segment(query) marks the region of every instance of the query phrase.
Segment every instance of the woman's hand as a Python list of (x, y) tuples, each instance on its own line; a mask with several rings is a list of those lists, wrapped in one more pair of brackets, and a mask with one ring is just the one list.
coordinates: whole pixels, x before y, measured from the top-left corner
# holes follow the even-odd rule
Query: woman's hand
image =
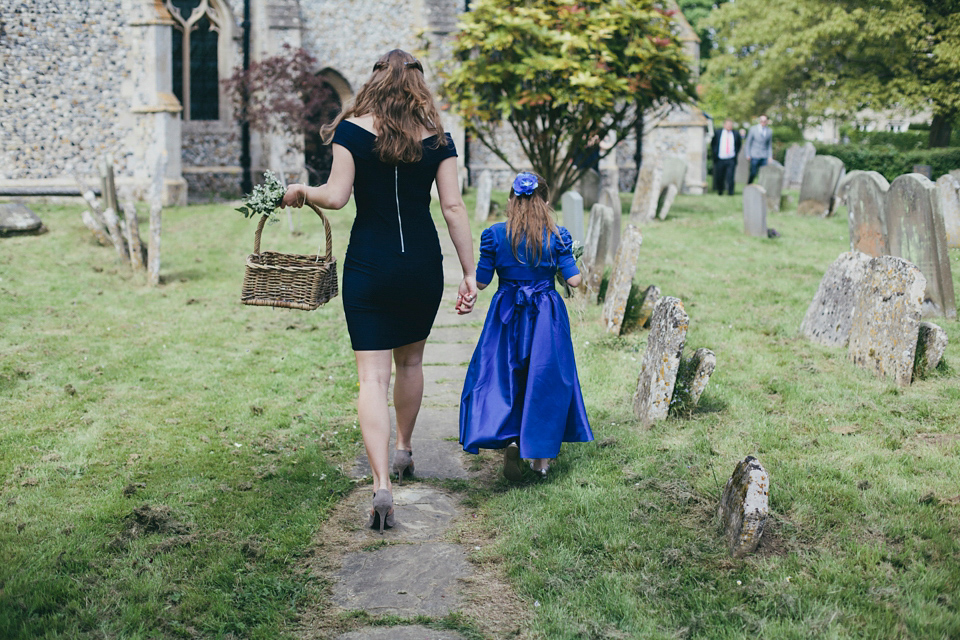
[(464, 276), (459, 286), (457, 302), (455, 308), (458, 314), (463, 315), (470, 313), (472, 311), (477, 298), (477, 285), (475, 276), (471, 275)]
[(280, 204), (280, 208), (284, 208), (288, 206), (299, 208), (304, 206), (306, 202), (306, 186), (304, 185), (295, 183), (288, 186), (287, 190)]

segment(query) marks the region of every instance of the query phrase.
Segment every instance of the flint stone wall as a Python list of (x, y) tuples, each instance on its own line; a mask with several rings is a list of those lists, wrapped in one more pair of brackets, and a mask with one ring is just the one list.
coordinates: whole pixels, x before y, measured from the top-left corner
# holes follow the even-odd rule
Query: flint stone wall
[(817, 344), (834, 347), (846, 347), (849, 342), (856, 302), (856, 295), (866, 275), (871, 258), (864, 253), (853, 251), (841, 254), (838, 258), (827, 270), (801, 324), (801, 334)]
[(856, 295), (853, 323), (850, 334), (848, 355), (856, 365), (874, 372), (879, 376), (891, 378), (898, 386), (907, 386), (911, 383), (926, 281), (925, 277), (917, 267), (906, 260), (892, 256), (883, 256), (870, 259), (866, 273)]
[(651, 328), (633, 401), (634, 412), (644, 427), (650, 427), (658, 420), (665, 418), (668, 414), (679, 368), (689, 322), (689, 318), (683, 307), (682, 301), (675, 297), (667, 296), (660, 299), (656, 304), (651, 322)]
[(731, 477), (727, 482), (722, 495), (718, 515), (723, 526), (728, 548), (733, 557), (738, 558), (745, 556), (755, 551), (760, 542), (766, 520), (769, 513), (769, 475), (757, 459), (748, 455), (744, 460), (738, 463)]

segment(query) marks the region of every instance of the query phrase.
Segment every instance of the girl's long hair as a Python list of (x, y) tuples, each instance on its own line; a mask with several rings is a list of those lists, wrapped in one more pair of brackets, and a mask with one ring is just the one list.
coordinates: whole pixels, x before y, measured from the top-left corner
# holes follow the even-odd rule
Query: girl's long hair
[[(506, 230), (513, 254), (518, 260), (533, 266), (539, 265), (543, 257), (544, 236), (547, 232), (559, 239), (559, 232), (553, 219), (553, 213), (548, 203), (548, 189), (543, 177), (529, 171), (537, 178), (538, 185), (531, 195), (519, 195), (511, 188), (506, 211)], [(519, 244), (525, 240), (525, 260), (519, 256)]]
[(377, 139), (374, 148), (382, 161), (389, 164), (410, 163), (419, 161), (423, 155), (422, 133), (425, 129), (437, 136), (432, 148), (438, 148), (446, 144), (443, 127), (431, 93), (424, 78), (422, 66), (412, 55), (396, 48), (382, 56), (376, 63), (370, 78), (357, 94), (353, 102), (342, 111), (333, 122), (321, 128), (321, 136), (325, 144), (330, 144), (337, 127), (344, 118), (367, 115), (373, 115), (378, 129)]

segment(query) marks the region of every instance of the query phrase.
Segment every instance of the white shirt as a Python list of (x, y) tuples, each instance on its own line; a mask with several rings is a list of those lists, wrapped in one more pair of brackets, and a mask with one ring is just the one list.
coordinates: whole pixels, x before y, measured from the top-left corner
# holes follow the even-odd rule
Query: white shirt
[(718, 159), (725, 159), (734, 158), (736, 155), (736, 151), (735, 140), (733, 132), (726, 129), (722, 129), (719, 145), (718, 154)]

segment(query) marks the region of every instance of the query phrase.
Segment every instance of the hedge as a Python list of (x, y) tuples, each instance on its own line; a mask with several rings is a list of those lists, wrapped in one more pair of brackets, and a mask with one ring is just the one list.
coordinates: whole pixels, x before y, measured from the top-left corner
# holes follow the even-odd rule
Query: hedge
[(843, 161), (847, 172), (855, 170), (871, 170), (879, 172), (890, 181), (903, 174), (912, 172), (914, 165), (931, 165), (932, 175), (934, 180), (951, 170), (960, 169), (960, 147), (956, 147), (921, 150), (899, 151), (890, 147), (851, 145), (828, 145), (815, 143), (818, 155), (832, 155)]

